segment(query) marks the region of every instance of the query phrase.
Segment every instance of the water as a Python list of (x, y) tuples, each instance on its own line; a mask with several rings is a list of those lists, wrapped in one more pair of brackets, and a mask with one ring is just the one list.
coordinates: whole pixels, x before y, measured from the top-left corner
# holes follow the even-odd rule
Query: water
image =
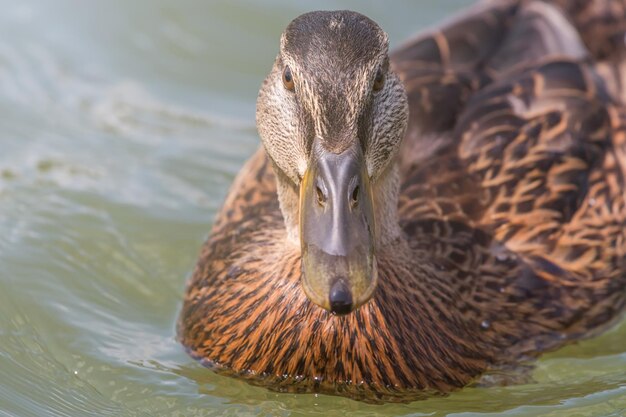
[[(466, 389), (450, 396), (411, 404), (374, 406), (330, 396), (278, 394), (209, 372), (188, 357), (174, 339), (174, 326), (184, 287), (214, 215), (239, 167), (258, 145), (254, 124), (254, 107), (257, 90), (276, 53), (279, 33), (291, 18), (307, 10), (304, 5), (278, 0), (261, 5), (252, 1), (99, 0), (0, 0), (0, 416), (270, 416), (338, 415), (345, 416), (405, 415), (418, 416), (626, 416), (626, 324), (598, 338), (544, 356), (532, 374), (534, 382), (510, 387)], [(368, 14), (385, 27), (395, 45), (422, 27), (432, 25), (468, 1), (394, 2), (393, 8), (380, 2), (318, 1), (318, 8), (352, 8)]]

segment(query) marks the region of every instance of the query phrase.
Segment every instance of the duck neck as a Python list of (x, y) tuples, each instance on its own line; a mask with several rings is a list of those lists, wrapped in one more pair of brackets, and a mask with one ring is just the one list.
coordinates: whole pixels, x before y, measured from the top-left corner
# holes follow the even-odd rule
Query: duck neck
[(298, 186), (293, 181), (283, 174), (281, 170), (274, 166), (274, 171), (276, 172), (277, 190), (277, 194), (280, 208), (284, 221), (287, 234), (287, 240), (292, 243), (300, 246), (299, 219), (299, 193)]
[(401, 238), (402, 234), (402, 230), (399, 224), (398, 205), (400, 182), (399, 164), (395, 160), (386, 168), (372, 184), (374, 200), (374, 213), (376, 224), (376, 247), (381, 248), (389, 245)]
[[(398, 210), (398, 199), (400, 182), (399, 167), (397, 163), (393, 162), (379, 176), (372, 184), (372, 188), (374, 203), (374, 213), (376, 224), (376, 248), (384, 247), (398, 240), (402, 234), (399, 223)], [(277, 194), (287, 233), (287, 239), (294, 244), (300, 245), (299, 220), (299, 193), (298, 186), (276, 168)]]

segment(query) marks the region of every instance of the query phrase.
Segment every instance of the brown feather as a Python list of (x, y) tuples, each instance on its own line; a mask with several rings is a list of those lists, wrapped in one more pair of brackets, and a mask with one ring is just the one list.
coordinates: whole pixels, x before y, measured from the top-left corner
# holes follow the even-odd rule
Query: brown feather
[[(621, 316), (626, 304), (626, 108), (615, 99), (619, 94), (598, 69), (598, 61), (573, 54), (555, 55), (549, 43), (515, 60), (506, 55), (519, 46), (521, 33), (548, 39), (536, 15), (530, 16), (522, 2), (490, 2), (465, 14), (441, 29), (419, 37), (393, 54), (392, 63), (408, 89), (411, 118), (400, 160), (402, 182), (398, 209), (404, 237), (378, 251), (379, 285), (373, 300), (347, 317), (334, 316), (310, 303), (300, 287), (300, 248), (287, 242), (284, 220), (278, 204), (274, 170), (263, 149), (258, 151), (241, 171), (217, 219), (189, 283), (178, 327), (179, 338), (193, 356), (221, 372), (282, 391), (332, 393), (368, 401), (407, 401), (461, 388), (491, 369), (509, 366), (602, 330)], [(553, 1), (564, 6), (596, 60), (616, 53), (600, 39), (619, 37), (626, 18), (621, 1), (592, 0), (600, 14), (589, 16), (582, 2)], [(610, 27), (600, 29), (597, 22), (610, 22)]]

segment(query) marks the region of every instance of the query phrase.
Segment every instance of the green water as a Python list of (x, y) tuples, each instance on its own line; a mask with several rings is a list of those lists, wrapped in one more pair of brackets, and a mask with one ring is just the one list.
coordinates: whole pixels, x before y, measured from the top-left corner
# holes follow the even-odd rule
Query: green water
[[(184, 287), (214, 215), (239, 167), (257, 146), (254, 119), (255, 98), (261, 81), (273, 62), (281, 28), (308, 7), (283, 0), (271, 0), (262, 5), (252, 1), (98, 0), (0, 0), (0, 416), (305, 416), (358, 416), (397, 415), (426, 416), (626, 416), (626, 324), (598, 338), (547, 355), (537, 364), (532, 383), (509, 387), (467, 389), (447, 397), (403, 405), (373, 406), (331, 396), (278, 394), (209, 372), (188, 357), (174, 339), (174, 326)], [(362, 11), (381, 23), (396, 45), (420, 28), (434, 24), (469, 1), (435, 0), (428, 2), (398, 1), (390, 4), (350, 1), (320, 1), (315, 8), (349, 8)]]

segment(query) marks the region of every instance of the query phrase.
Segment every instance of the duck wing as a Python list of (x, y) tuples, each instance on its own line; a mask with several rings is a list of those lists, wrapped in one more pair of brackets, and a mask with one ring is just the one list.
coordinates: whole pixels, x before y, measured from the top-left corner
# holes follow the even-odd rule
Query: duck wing
[[(460, 277), (473, 277), (473, 285), (457, 282), (460, 310), (490, 316), (493, 346), (509, 346), (525, 352), (544, 350), (566, 339), (581, 337), (612, 322), (626, 306), (626, 129), (620, 77), (620, 49), (586, 47), (600, 44), (593, 35), (615, 37), (624, 22), (623, 15), (610, 15), (617, 23), (604, 32), (583, 25), (594, 20), (577, 15), (572, 20), (584, 28), (579, 31), (556, 5), (538, 1), (484, 2), (460, 18), (409, 43), (393, 55), (394, 65), (406, 84), (410, 100), (411, 123), (400, 159), (403, 181), (400, 205), (401, 220), (414, 250), (456, 270)], [(608, 77), (606, 69), (617, 70), (618, 77)], [(597, 4), (614, 4), (609, 0)]]

